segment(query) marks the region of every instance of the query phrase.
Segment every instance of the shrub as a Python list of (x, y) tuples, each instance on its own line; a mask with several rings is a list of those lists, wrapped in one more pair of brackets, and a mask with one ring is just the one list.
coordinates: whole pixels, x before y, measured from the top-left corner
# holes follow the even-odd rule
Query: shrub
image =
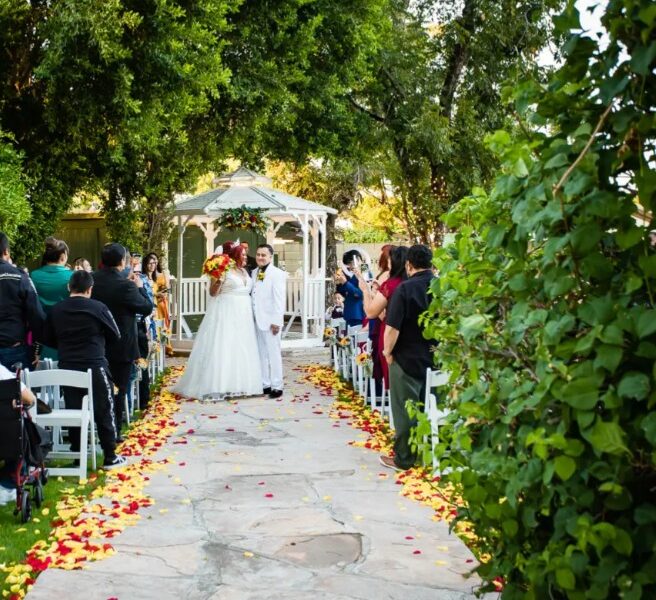
[[(455, 236), (435, 254), (440, 276), (433, 285), (435, 297), (425, 321), (427, 335), (438, 341), (437, 363), (452, 374), (445, 401), (452, 411), (436, 450), (442, 466), (455, 469), (446, 478), (455, 484), (468, 504), (458, 517), (471, 522), (489, 561), (476, 569), (489, 585), (497, 575), (506, 580), (503, 598), (656, 598), (656, 310), (656, 253), (649, 236), (656, 183), (654, 164), (656, 82), (654, 76), (656, 8), (647, 0), (609, 0), (602, 20), (609, 35), (607, 48), (581, 33), (573, 1), (555, 23), (560, 32), (569, 32), (563, 50), (566, 61), (545, 87), (531, 80), (516, 88), (514, 98), (524, 134), (517, 140), (501, 130), (487, 140), (504, 165), (489, 196), (481, 189), (455, 206), (445, 219)], [(648, 222), (640, 224), (634, 217), (639, 213)]]

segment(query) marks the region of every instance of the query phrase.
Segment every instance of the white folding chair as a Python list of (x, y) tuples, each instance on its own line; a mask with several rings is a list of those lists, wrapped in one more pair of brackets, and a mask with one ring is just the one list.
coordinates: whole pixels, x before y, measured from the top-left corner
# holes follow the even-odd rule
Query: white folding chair
[(91, 368), (87, 372), (58, 369), (31, 372), (26, 369), (25, 374), (26, 386), (32, 390), (39, 389), (50, 386), (67, 386), (86, 390), (81, 409), (55, 409), (49, 414), (34, 414), (34, 421), (43, 427), (80, 427), (80, 452), (74, 452), (70, 450), (56, 449), (48, 454), (50, 458), (79, 458), (79, 467), (61, 467), (49, 469), (50, 473), (54, 475), (78, 475), (80, 479), (85, 479), (87, 475), (87, 454), (91, 451), (92, 468), (96, 470), (96, 448), (93, 406), (92, 373)]
[(359, 351), (360, 345), (365, 343), (368, 339), (368, 331), (363, 329), (361, 325), (347, 327), (347, 336), (349, 339), (349, 348), (347, 356), (348, 365), (347, 369), (349, 378), (354, 388), (355, 388), (357, 383), (356, 380), (357, 375), (355, 357)]
[(434, 451), (436, 446), (439, 441), (439, 426), (445, 419), (450, 412), (447, 410), (439, 410), (437, 406), (437, 395), (431, 391), (447, 384), (449, 380), (449, 373), (444, 372), (427, 368), (426, 375), (425, 405), (424, 410), (431, 426), (431, 453), (433, 470), (436, 471), (440, 465)]
[[(330, 319), (329, 323), (329, 327), (335, 329), (337, 340), (339, 338), (346, 327), (346, 323), (344, 319), (340, 318), (341, 319)], [(340, 374), (340, 359), (339, 350), (336, 342), (332, 347), (332, 353), (333, 367), (336, 372)]]
[(355, 353), (353, 356), (353, 364), (355, 375), (354, 379), (355, 381), (354, 387), (363, 398), (365, 404), (368, 404), (368, 396), (367, 392), (368, 378), (365, 377), (364, 366), (357, 364), (357, 357), (359, 354), (366, 353), (371, 356), (372, 348), (371, 340), (368, 337), (368, 332), (366, 331), (356, 333)]

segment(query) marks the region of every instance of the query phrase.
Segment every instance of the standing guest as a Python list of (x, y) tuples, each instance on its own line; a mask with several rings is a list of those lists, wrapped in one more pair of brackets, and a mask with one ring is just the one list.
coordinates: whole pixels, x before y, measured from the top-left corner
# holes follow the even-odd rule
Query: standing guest
[(11, 263), (10, 246), (9, 239), (4, 233), (0, 232), (0, 363), (11, 370), (13, 363), (20, 362), (25, 368), (31, 364), (31, 351), (26, 342), (30, 331), (37, 341), (41, 339), (45, 316), (43, 309), (33, 284), (28, 275)]
[(343, 268), (336, 273), (335, 280), (337, 284), (336, 291), (344, 297), (344, 318), (348, 326), (361, 325), (364, 318), (363, 299), (363, 295), (359, 287), (357, 278), (353, 271), (358, 270), (362, 261), (362, 257), (357, 250), (350, 250), (343, 254)]
[(359, 284), (363, 294), (364, 307), (367, 318), (372, 319), (379, 318), (381, 322), (376, 346), (372, 346), (372, 354), (378, 355), (381, 368), (381, 374), (385, 384), (385, 388), (389, 390), (389, 367), (383, 354), (384, 344), (384, 335), (386, 324), (386, 310), (392, 296), (397, 288), (406, 278), (406, 266), (407, 248), (403, 246), (393, 247), (390, 253), (390, 267), (387, 277), (380, 286), (377, 292), (373, 294), (363, 277), (359, 277)]
[(159, 256), (155, 253), (151, 252), (144, 258), (144, 271), (152, 282), (153, 291), (156, 305), (156, 318), (162, 322), (162, 327), (167, 339), (165, 350), (167, 356), (173, 356), (174, 352), (169, 340), (171, 335), (170, 330), (171, 323), (169, 307), (170, 279), (169, 275), (162, 268)]
[[(118, 326), (121, 336), (121, 340), (109, 342), (106, 347), (106, 354), (112, 379), (119, 391), (114, 400), (114, 410), (118, 432), (122, 424), (123, 409), (133, 363), (140, 356), (138, 344), (136, 315), (151, 314), (153, 306), (147, 295), (140, 277), (132, 273), (127, 277), (123, 276), (126, 266), (126, 250), (121, 244), (111, 243), (103, 247), (101, 257), (103, 268), (93, 274), (94, 282), (92, 298), (104, 303), (110, 310)], [(122, 441), (119, 434), (118, 442)]]
[(250, 275), (257, 266), (256, 258), (252, 257), (249, 253), (249, 249), (250, 247), (248, 242), (241, 242), (242, 246), (244, 246), (247, 256), (247, 264), (246, 268)]
[[(31, 278), (47, 316), (54, 305), (68, 297), (68, 283), (73, 272), (66, 265), (68, 260), (69, 250), (66, 243), (53, 237), (48, 237), (45, 241), (45, 249), (42, 259), (42, 266), (31, 273)], [(41, 353), (42, 358), (58, 359), (57, 351), (45, 345)]]
[(83, 270), (90, 273), (92, 272), (92, 268), (90, 263), (85, 257), (79, 257), (74, 260), (73, 266), (73, 270), (77, 271), (79, 270)]
[[(92, 275), (84, 270), (74, 271), (69, 282), (70, 296), (53, 307), (46, 323), (44, 338), (46, 343), (59, 349), (59, 368), (81, 371), (92, 370), (92, 384), (94, 419), (97, 427), (99, 441), (104, 454), (103, 469), (114, 469), (127, 463), (125, 457), (116, 454), (117, 432), (114, 410), (113, 386), (105, 354), (107, 343), (117, 343), (120, 339), (119, 329), (109, 309), (101, 302), (91, 299), (94, 280)], [(83, 389), (64, 387), (65, 408), (79, 410), (85, 393)], [(72, 451), (80, 451), (80, 428), (69, 428), (69, 436)]]
[(408, 250), (406, 264), (408, 279), (399, 285), (392, 296), (387, 311), (383, 353), (389, 366), (390, 398), (395, 429), (394, 448), (394, 458), (380, 455), (380, 462), (386, 467), (399, 470), (409, 469), (417, 463), (417, 457), (410, 447), (410, 429), (416, 425), (416, 420), (411, 420), (406, 409), (406, 401), (418, 403), (423, 401), (425, 391), (426, 371), (433, 363), (430, 342), (424, 338), (418, 321), (421, 314), (427, 310), (429, 305), (429, 288), (434, 277), (431, 269), (432, 253), (428, 247), (421, 245), (414, 245)]

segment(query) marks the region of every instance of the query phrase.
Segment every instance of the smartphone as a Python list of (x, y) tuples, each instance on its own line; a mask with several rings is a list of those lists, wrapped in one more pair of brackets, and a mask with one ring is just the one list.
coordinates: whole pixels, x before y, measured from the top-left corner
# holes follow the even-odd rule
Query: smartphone
[(141, 273), (142, 271), (142, 256), (139, 254), (133, 254), (132, 257), (133, 267), (133, 271), (136, 273)]

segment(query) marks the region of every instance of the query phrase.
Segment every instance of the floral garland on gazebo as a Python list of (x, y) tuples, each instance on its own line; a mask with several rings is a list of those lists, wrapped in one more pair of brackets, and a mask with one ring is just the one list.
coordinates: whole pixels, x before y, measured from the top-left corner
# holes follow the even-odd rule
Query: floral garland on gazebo
[(225, 209), (217, 221), (218, 226), (225, 229), (242, 230), (248, 230), (253, 231), (261, 235), (265, 235), (269, 224), (268, 219), (264, 218), (265, 209), (257, 208), (253, 208), (242, 205), (240, 208)]

